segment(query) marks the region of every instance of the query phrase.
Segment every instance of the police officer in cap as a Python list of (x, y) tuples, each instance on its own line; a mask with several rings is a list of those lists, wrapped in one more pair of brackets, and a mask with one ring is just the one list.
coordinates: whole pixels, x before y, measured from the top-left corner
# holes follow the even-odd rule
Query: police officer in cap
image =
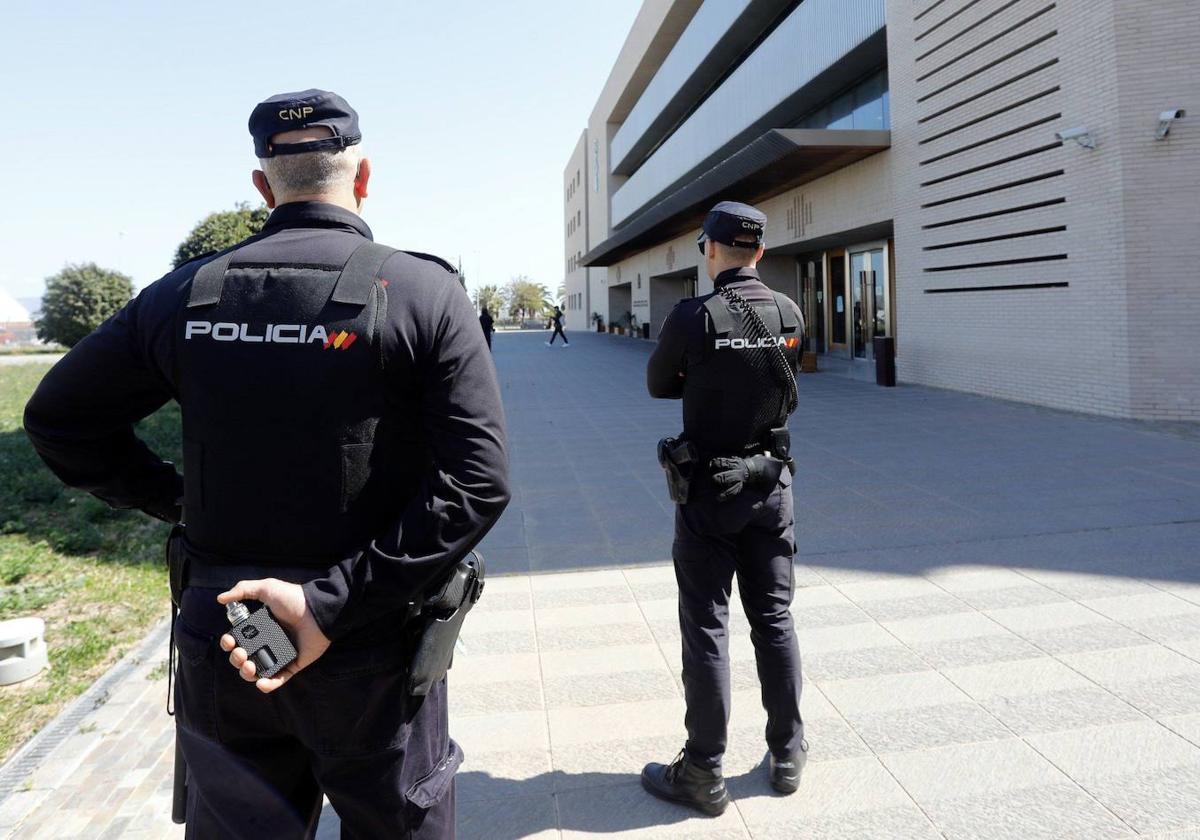
[[(405, 670), (412, 643), (404, 623), (408, 607), (474, 547), (500, 515), (509, 498), (503, 416), (493, 362), (467, 295), (447, 262), (378, 245), (360, 214), (371, 174), (355, 111), (336, 93), (308, 90), (274, 96), (256, 107), (248, 121), (260, 167), (252, 179), (272, 212), (262, 232), (230, 249), (196, 259), (155, 282), (67, 354), (47, 375), (26, 408), (25, 426), (41, 456), (60, 478), (120, 508), (136, 508), (183, 527), (186, 576), (175, 636), (180, 658), (176, 687), (177, 733), (188, 767), (188, 838), (296, 838), (312, 836), (325, 793), (342, 819), (343, 837), (451, 838), (454, 830), (453, 776), (463, 756), (448, 734), (445, 680), (418, 698), (406, 692)], [(295, 643), (299, 658), (277, 677), (263, 678), (230, 634), (225, 605), (233, 600), (265, 603)], [(139, 440), (133, 425), (171, 400), (179, 401), (183, 425), (183, 475)]]
[(763, 255), (764, 214), (745, 203), (721, 202), (706, 216), (698, 243), (716, 292), (679, 302), (664, 322), (646, 374), (651, 397), (683, 400), (683, 435), (660, 443), (660, 460), (667, 472), (676, 511), (673, 557), (678, 586), (687, 738), (686, 746), (670, 764), (648, 763), (641, 778), (649, 793), (717, 815), (730, 803), (721, 768), (730, 711), (728, 608), (734, 574), (750, 625), (767, 724), (770, 783), (783, 794), (796, 791), (807, 750), (800, 713), (801, 672), (798, 646), (789, 609), (793, 594), (794, 532), (790, 440), (785, 423), (796, 404), (796, 374), (803, 331), (803, 319), (795, 302), (762, 284), (755, 266)]

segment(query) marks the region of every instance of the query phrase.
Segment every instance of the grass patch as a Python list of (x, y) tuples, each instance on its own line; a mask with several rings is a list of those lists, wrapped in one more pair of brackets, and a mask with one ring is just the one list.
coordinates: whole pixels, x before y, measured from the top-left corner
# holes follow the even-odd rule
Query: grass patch
[[(63, 487), (36, 456), (21, 427), (22, 409), (49, 365), (33, 364), (0, 367), (0, 472), (6, 477), (0, 484), (0, 620), (30, 615), (45, 619), (50, 668), (34, 679), (12, 686), (0, 687), (0, 763), (143, 637), (153, 623), (170, 609), (162, 546), (168, 526), (138, 512), (113, 511), (85, 493)], [(179, 410), (173, 403), (142, 423), (138, 433), (161, 456), (180, 463)]]
[(0, 356), (22, 356), (65, 352), (65, 348), (61, 346), (53, 344), (45, 345), (23, 346), (10, 346), (0, 347)]

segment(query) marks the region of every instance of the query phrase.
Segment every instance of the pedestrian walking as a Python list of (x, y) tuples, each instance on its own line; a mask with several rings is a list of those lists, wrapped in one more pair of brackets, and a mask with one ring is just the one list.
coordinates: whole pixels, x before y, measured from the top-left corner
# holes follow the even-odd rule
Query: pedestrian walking
[(494, 320), (490, 312), (488, 307), (485, 306), (482, 311), (479, 320), (488, 348), (491, 349), (492, 345), (492, 337), (494, 330)]
[[(309, 90), (272, 97), (254, 108), (248, 123), (261, 168), (252, 177), (271, 213), (262, 231), (230, 249), (198, 258), (161, 278), (70, 351), (45, 377), (26, 408), (25, 427), (43, 459), (60, 478), (120, 508), (138, 508), (170, 523), (187, 522), (173, 542), (181, 591), (175, 641), (180, 655), (175, 694), (177, 737), (187, 763), (187, 838), (311, 838), (326, 795), (342, 820), (343, 837), (451, 838), (454, 833), (454, 775), (463, 755), (448, 733), (446, 682), (442, 678), (422, 695), (407, 689), (415, 642), (408, 615), (484, 536), (508, 502), (504, 423), (494, 368), (468, 298), (449, 264), (437, 258), (378, 246), (360, 215), (371, 172), (355, 111), (336, 93)], [(299, 656), (275, 677), (264, 677), (229, 632), (237, 601), (262, 602), (289, 634)], [(182, 410), (183, 475), (136, 437), (134, 424), (174, 398)]]
[(648, 390), (654, 398), (682, 399), (683, 434), (660, 442), (659, 455), (676, 508), (673, 557), (678, 590), (687, 739), (684, 749), (669, 764), (649, 763), (642, 772), (642, 783), (651, 794), (716, 815), (730, 803), (720, 764), (726, 747), (731, 698), (728, 647), (728, 608), (734, 574), (750, 626), (767, 723), (768, 769), (771, 785), (782, 794), (796, 791), (807, 750), (800, 712), (801, 666), (792, 618), (794, 534), (790, 437), (785, 423), (796, 405), (796, 373), (804, 325), (799, 308), (790, 299), (765, 287), (758, 275), (766, 216), (749, 205), (722, 201), (706, 216), (699, 242), (715, 292), (680, 302), (665, 320), (647, 370)]
[(564, 347), (570, 345), (563, 329), (563, 314), (561, 309), (556, 306), (551, 320), (552, 320), (554, 331), (550, 340), (544, 343), (548, 346), (552, 346), (556, 337), (562, 336)]

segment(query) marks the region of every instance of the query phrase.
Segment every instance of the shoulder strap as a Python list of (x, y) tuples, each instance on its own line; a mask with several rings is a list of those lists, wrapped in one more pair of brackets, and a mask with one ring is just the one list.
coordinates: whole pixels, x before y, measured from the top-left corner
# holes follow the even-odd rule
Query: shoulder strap
[(331, 298), (332, 302), (359, 305), (366, 305), (373, 290), (375, 282), (386, 260), (396, 253), (395, 249), (367, 240), (356, 248), (344, 266), (335, 284)]
[(200, 267), (193, 277), (192, 284), (186, 308), (194, 308), (219, 303), (223, 289), (225, 273), (229, 266), (233, 255), (236, 249), (233, 249)]
[(786, 333), (795, 332), (799, 329), (800, 323), (795, 310), (793, 302), (788, 296), (778, 292), (774, 292), (775, 302), (780, 314), (782, 326), (782, 331)]
[(727, 302), (725, 298), (718, 294), (713, 294), (703, 304), (713, 325), (714, 332), (719, 335), (726, 335), (733, 331), (735, 327), (734, 321)]

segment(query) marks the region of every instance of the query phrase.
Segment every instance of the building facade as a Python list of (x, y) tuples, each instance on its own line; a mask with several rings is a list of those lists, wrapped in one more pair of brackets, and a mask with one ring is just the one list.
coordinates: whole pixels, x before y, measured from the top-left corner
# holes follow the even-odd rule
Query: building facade
[(807, 343), (821, 370), (866, 378), (873, 374), (873, 338), (894, 338), (899, 380), (1104, 415), (1163, 420), (1200, 421), (1200, 354), (1188, 344), (1200, 319), (1200, 50), (1200, 3), (1179, 0), (646, 0), (564, 172), (568, 324), (588, 328), (596, 314), (606, 322), (649, 324), (652, 337), (678, 299), (712, 290), (694, 242), (706, 208), (724, 198), (755, 203), (768, 215), (763, 280), (800, 302), (809, 326)]

